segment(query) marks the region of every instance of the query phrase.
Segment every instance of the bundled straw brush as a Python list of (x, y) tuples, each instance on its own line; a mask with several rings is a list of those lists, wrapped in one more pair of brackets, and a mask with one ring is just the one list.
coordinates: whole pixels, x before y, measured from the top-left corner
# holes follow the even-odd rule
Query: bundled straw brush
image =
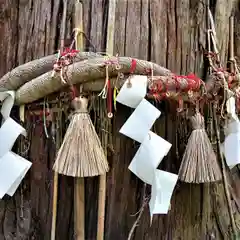
[(222, 176), (216, 157), (215, 153), (213, 149), (210, 141), (205, 130), (204, 122), (204, 118), (198, 110), (197, 110), (194, 116), (190, 118), (192, 124), (193, 130), (187, 144), (185, 151), (180, 168), (179, 173), (179, 177), (181, 181), (191, 183), (201, 183), (212, 182), (220, 180)]
[(108, 170), (108, 163), (99, 139), (91, 120), (87, 109), (88, 99), (82, 96), (76, 98), (71, 102), (75, 110), (72, 116), (71, 121), (68, 128), (63, 141), (62, 145), (59, 150), (53, 169), (58, 173), (70, 176), (77, 177), (84, 177), (95, 176), (105, 174)]

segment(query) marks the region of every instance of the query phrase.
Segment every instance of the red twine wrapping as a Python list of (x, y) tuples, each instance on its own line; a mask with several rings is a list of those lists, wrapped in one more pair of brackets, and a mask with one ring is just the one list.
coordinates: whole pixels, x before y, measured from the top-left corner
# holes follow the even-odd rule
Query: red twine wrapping
[(107, 60), (104, 62), (106, 65), (115, 65), (119, 64), (118, 60), (109, 60), (111, 59)]
[(74, 49), (69, 48), (65, 48), (63, 52), (59, 54), (61, 55), (60, 56), (54, 64), (53, 66), (53, 70), (56, 72), (60, 72), (61, 70), (62, 69), (67, 66), (73, 63), (73, 60), (76, 56), (78, 52), (79, 54), (79, 51)]
[(65, 48), (63, 52), (61, 53), (61, 57), (64, 56), (74, 57), (78, 54), (77, 53), (81, 52), (78, 50), (69, 48)]
[(228, 83), (228, 87), (231, 88), (232, 87), (232, 83), (234, 79), (235, 74), (232, 74), (228, 76), (228, 81), (227, 81)]
[(130, 70), (130, 74), (133, 74), (136, 68), (137, 63), (136, 59), (132, 59), (131, 64)]
[[(181, 90), (181, 79), (185, 79), (187, 81), (187, 85), (186, 89), (182, 89), (182, 91), (186, 92), (191, 91), (198, 91), (203, 83), (203, 81), (194, 74), (192, 73), (191, 73), (186, 76), (182, 75), (173, 75), (172, 78), (174, 80), (175, 84), (176, 92)], [(170, 89), (170, 85), (168, 79), (167, 80), (165, 83), (161, 81), (161, 79), (158, 80), (160, 81), (155, 81), (149, 89), (150, 90), (149, 93), (156, 99), (161, 99), (167, 97), (167, 94), (166, 94), (169, 90)], [(161, 95), (160, 97), (158, 96), (157, 98), (157, 95)]]
[(77, 96), (77, 91), (76, 87), (72, 86), (70, 86), (70, 92), (71, 100), (75, 99)]
[(151, 74), (152, 70), (151, 68), (145, 68), (144, 71), (147, 75)]

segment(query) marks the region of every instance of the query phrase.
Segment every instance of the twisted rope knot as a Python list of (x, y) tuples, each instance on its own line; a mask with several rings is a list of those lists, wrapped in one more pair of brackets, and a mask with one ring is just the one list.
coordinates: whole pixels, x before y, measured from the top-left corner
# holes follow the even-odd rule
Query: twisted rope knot
[(88, 111), (81, 109), (77, 110), (75, 110), (72, 114), (72, 115), (79, 114), (88, 113)]
[(191, 123), (194, 130), (203, 129), (205, 129), (204, 122), (204, 118), (198, 111), (195, 115), (190, 118)]

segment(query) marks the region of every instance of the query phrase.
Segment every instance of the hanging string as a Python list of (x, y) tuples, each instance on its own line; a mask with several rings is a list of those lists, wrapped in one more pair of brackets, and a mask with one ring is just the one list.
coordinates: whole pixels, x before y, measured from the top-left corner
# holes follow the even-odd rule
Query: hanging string
[(48, 140), (49, 136), (47, 129), (46, 122), (46, 100), (44, 97), (43, 111), (43, 117), (44, 131), (45, 135)]
[(108, 81), (108, 90), (107, 101), (108, 107), (107, 105), (108, 111), (108, 118), (112, 118), (113, 117), (112, 108), (112, 93), (111, 84), (109, 80)]
[(117, 106), (117, 101), (116, 100), (118, 92), (119, 92), (117, 88), (115, 86), (114, 89), (113, 96), (114, 108), (115, 112), (117, 109), (116, 104)]
[(87, 39), (88, 44), (93, 48), (93, 52), (97, 52), (97, 49), (96, 48), (91, 41), (87, 36), (85, 33), (86, 32), (81, 31), (79, 28), (75, 28), (74, 27), (73, 32), (75, 32), (75, 40), (74, 41), (76, 44), (77, 46), (76, 36), (77, 38), (78, 34), (82, 34), (84, 37), (86, 41)]
[(151, 75), (149, 79), (148, 78), (149, 85), (148, 85), (150, 89), (153, 85), (153, 78), (154, 74), (153, 63), (151, 63), (151, 68), (150, 72), (151, 70)]
[[(113, 84), (114, 88), (113, 86), (113, 97), (114, 109), (116, 112), (117, 108), (116, 106), (117, 104), (116, 98), (117, 100), (117, 95), (119, 92), (117, 85), (119, 81), (122, 77), (122, 73), (120, 72), (119, 71), (116, 79)], [(117, 70), (121, 69), (119, 68), (117, 69), (115, 70)]]
[(136, 59), (132, 59), (130, 69), (129, 73), (130, 71), (130, 77), (128, 78), (127, 87), (130, 88), (132, 87), (131, 78), (131, 76), (134, 72), (135, 71), (137, 62)]
[(106, 65), (106, 74), (105, 83), (103, 88), (99, 94), (97, 95), (100, 96), (104, 99), (106, 99), (107, 98), (108, 88), (109, 75), (108, 72), (108, 65)]

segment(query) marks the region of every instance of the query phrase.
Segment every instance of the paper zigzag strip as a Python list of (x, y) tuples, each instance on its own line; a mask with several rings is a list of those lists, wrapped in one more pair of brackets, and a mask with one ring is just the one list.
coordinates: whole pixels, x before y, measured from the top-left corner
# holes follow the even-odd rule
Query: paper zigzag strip
[[(168, 142), (150, 130), (156, 120), (160, 116), (161, 112), (144, 98), (145, 98), (147, 91), (147, 77), (136, 75), (130, 77), (121, 88), (116, 100), (125, 105), (135, 109), (132, 114), (125, 123), (120, 130), (121, 133), (141, 144), (138, 150), (129, 166), (129, 170), (131, 171), (144, 182), (152, 186), (152, 192), (151, 199), (149, 203), (151, 220), (153, 215), (154, 214), (167, 214), (170, 206), (171, 197), (178, 178), (178, 175), (156, 169), (162, 160), (168, 153), (172, 145)], [(131, 81), (130, 88), (128, 82)]]
[(11, 118), (10, 117), (10, 113), (13, 106), (14, 102), (15, 95), (13, 91), (7, 91), (5, 92), (0, 92), (0, 99), (3, 103), (2, 105), (1, 112), (3, 119), (3, 123), (0, 129), (0, 199), (4, 197), (5, 193), (6, 194), (12, 197), (15, 192), (29, 169), (31, 166), (33, 164), (20, 156), (12, 152), (11, 150), (16, 140), (20, 134), (25, 135), (26, 133), (25, 129)]

